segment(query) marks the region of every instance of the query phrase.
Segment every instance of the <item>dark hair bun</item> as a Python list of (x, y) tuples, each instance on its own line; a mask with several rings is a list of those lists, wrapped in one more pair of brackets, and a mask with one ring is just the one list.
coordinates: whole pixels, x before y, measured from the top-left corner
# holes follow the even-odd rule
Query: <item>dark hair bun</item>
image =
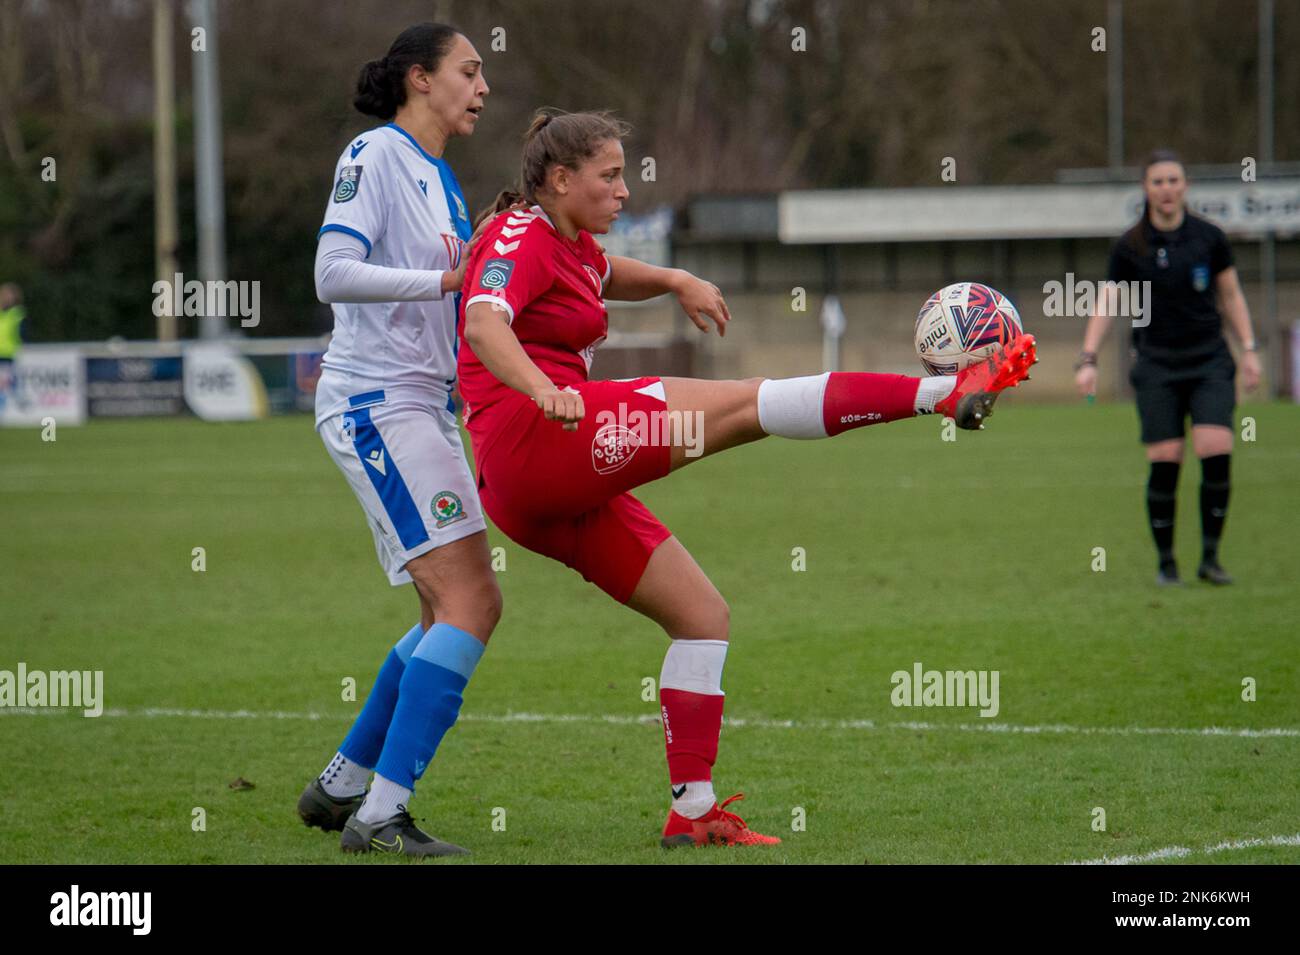
[(387, 57), (367, 62), (362, 68), (359, 74), (353, 106), (363, 114), (387, 120), (395, 115), (398, 104), (388, 67)]
[(412, 66), (418, 65), (431, 73), (436, 71), (461, 34), (455, 27), (445, 24), (428, 22), (414, 25), (403, 31), (394, 41), (385, 57), (369, 62), (362, 67), (358, 80), (354, 107), (361, 113), (390, 121), (406, 100), (406, 76)]

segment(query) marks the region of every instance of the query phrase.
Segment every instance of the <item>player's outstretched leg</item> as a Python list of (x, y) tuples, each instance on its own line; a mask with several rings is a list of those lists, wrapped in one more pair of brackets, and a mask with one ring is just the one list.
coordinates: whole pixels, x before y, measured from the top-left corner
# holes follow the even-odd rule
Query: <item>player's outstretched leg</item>
[(718, 805), (713, 788), (712, 769), (717, 755), (724, 699), (720, 684), (728, 646), (729, 612), (726, 603), (684, 547), (672, 536), (656, 547), (627, 605), (656, 621), (671, 638), (660, 676), (660, 698), (672, 800), (660, 843), (666, 848), (707, 845), (760, 845), (780, 843), (780, 839), (755, 832), (738, 816), (724, 807), (744, 796), (738, 793)]
[(798, 439), (826, 438), (865, 426), (935, 413), (951, 417), (962, 429), (979, 430), (1001, 392), (1029, 378), (1029, 368), (1037, 361), (1035, 338), (1023, 334), (987, 359), (951, 376), (915, 377), (893, 374), (833, 372), (795, 378), (720, 382), (667, 377), (663, 381), (670, 414), (701, 414), (702, 440), (692, 452), (675, 442), (671, 460), (674, 469), (699, 458), (769, 435)]

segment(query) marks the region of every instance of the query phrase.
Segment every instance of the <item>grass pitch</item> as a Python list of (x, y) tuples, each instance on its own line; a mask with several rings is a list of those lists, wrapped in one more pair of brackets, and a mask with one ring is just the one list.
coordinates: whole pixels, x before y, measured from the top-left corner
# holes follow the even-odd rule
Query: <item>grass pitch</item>
[[(411, 810), (434, 833), (472, 848), (472, 862), (863, 863), (1065, 862), (1189, 847), (1185, 862), (1300, 862), (1300, 846), (1268, 843), (1205, 854), (1204, 846), (1300, 833), (1300, 709), (1295, 578), (1300, 552), (1294, 509), (1300, 478), (1300, 408), (1272, 403), (1240, 409), (1257, 420), (1258, 441), (1237, 443), (1223, 559), (1238, 585), (1158, 590), (1144, 513), (1145, 468), (1131, 406), (1018, 406), (1011, 396), (985, 431), (944, 443), (937, 418), (873, 427), (822, 443), (767, 440), (699, 463), (639, 493), (695, 555), (733, 607), (727, 711), (715, 781), (720, 796), (746, 792), (737, 808), (755, 828), (786, 840), (773, 850), (664, 852), (657, 845), (669, 795), (656, 703), (642, 700), (643, 678), (657, 677), (666, 642), (656, 628), (559, 566), (490, 531), (491, 545), (505, 547), (505, 616), (468, 690), (462, 717), (420, 785)], [(6, 782), (0, 790), (0, 861), (26, 863), (245, 862), (398, 863), (400, 859), (343, 857), (334, 836), (303, 828), (293, 809), (299, 791), (330, 757), (360, 705), (342, 699), (342, 680), (354, 677), (362, 700), (388, 648), (418, 616), (411, 589), (386, 586), (360, 510), (303, 416), (230, 426), (175, 419), (92, 423), (43, 444), (37, 431), (0, 431), (0, 670), (103, 670), (106, 714), (0, 711)], [(924, 669), (999, 671), (999, 714), (986, 720), (973, 708), (893, 707), (891, 673)], [(1177, 539), (1184, 577), (1193, 578), (1200, 543), (1195, 461), (1182, 472)], [(193, 548), (204, 547), (206, 571), (192, 570)], [(1242, 700), (1244, 678), (1255, 680), (1257, 700)], [(792, 570), (796, 547), (806, 555), (806, 571)], [(1210, 733), (1212, 727), (1284, 733)]]

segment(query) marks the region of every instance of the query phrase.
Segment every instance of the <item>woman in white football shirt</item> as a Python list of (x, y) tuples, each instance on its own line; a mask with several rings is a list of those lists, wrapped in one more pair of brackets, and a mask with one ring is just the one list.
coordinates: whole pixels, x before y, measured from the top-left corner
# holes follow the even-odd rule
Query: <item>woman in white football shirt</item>
[(413, 582), (420, 602), (420, 621), (389, 651), (362, 711), (326, 769), (302, 794), (297, 808), (306, 825), (342, 832), (342, 849), (425, 855), (461, 854), (467, 851), (416, 829), (406, 807), (412, 791), (459, 712), (462, 692), (500, 616), (502, 602), (491, 564), (477, 491), (465, 458), (451, 397), (456, 375), (456, 310), (471, 234), (468, 211), (457, 180), (441, 155), (450, 137), (472, 135), (488, 91), (480, 57), (468, 39), (450, 26), (425, 22), (401, 32), (385, 56), (362, 67), (354, 105), (363, 113), (387, 121), (350, 141), (338, 162), (318, 245), (314, 276), (319, 299), (333, 305), (334, 328), (316, 393), (316, 428), (330, 455), (344, 474), (366, 513), (380, 563), (393, 586)]

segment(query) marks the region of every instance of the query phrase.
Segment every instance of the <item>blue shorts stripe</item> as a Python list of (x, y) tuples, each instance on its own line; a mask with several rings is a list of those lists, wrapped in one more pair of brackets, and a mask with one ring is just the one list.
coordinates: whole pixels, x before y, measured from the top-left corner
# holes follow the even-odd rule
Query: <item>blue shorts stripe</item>
[(346, 420), (352, 423), (354, 448), (396, 531), (404, 549), (409, 550), (429, 540), (426, 527), (394, 460), (388, 451), (376, 427), (371, 420), (369, 407), (343, 413)]

